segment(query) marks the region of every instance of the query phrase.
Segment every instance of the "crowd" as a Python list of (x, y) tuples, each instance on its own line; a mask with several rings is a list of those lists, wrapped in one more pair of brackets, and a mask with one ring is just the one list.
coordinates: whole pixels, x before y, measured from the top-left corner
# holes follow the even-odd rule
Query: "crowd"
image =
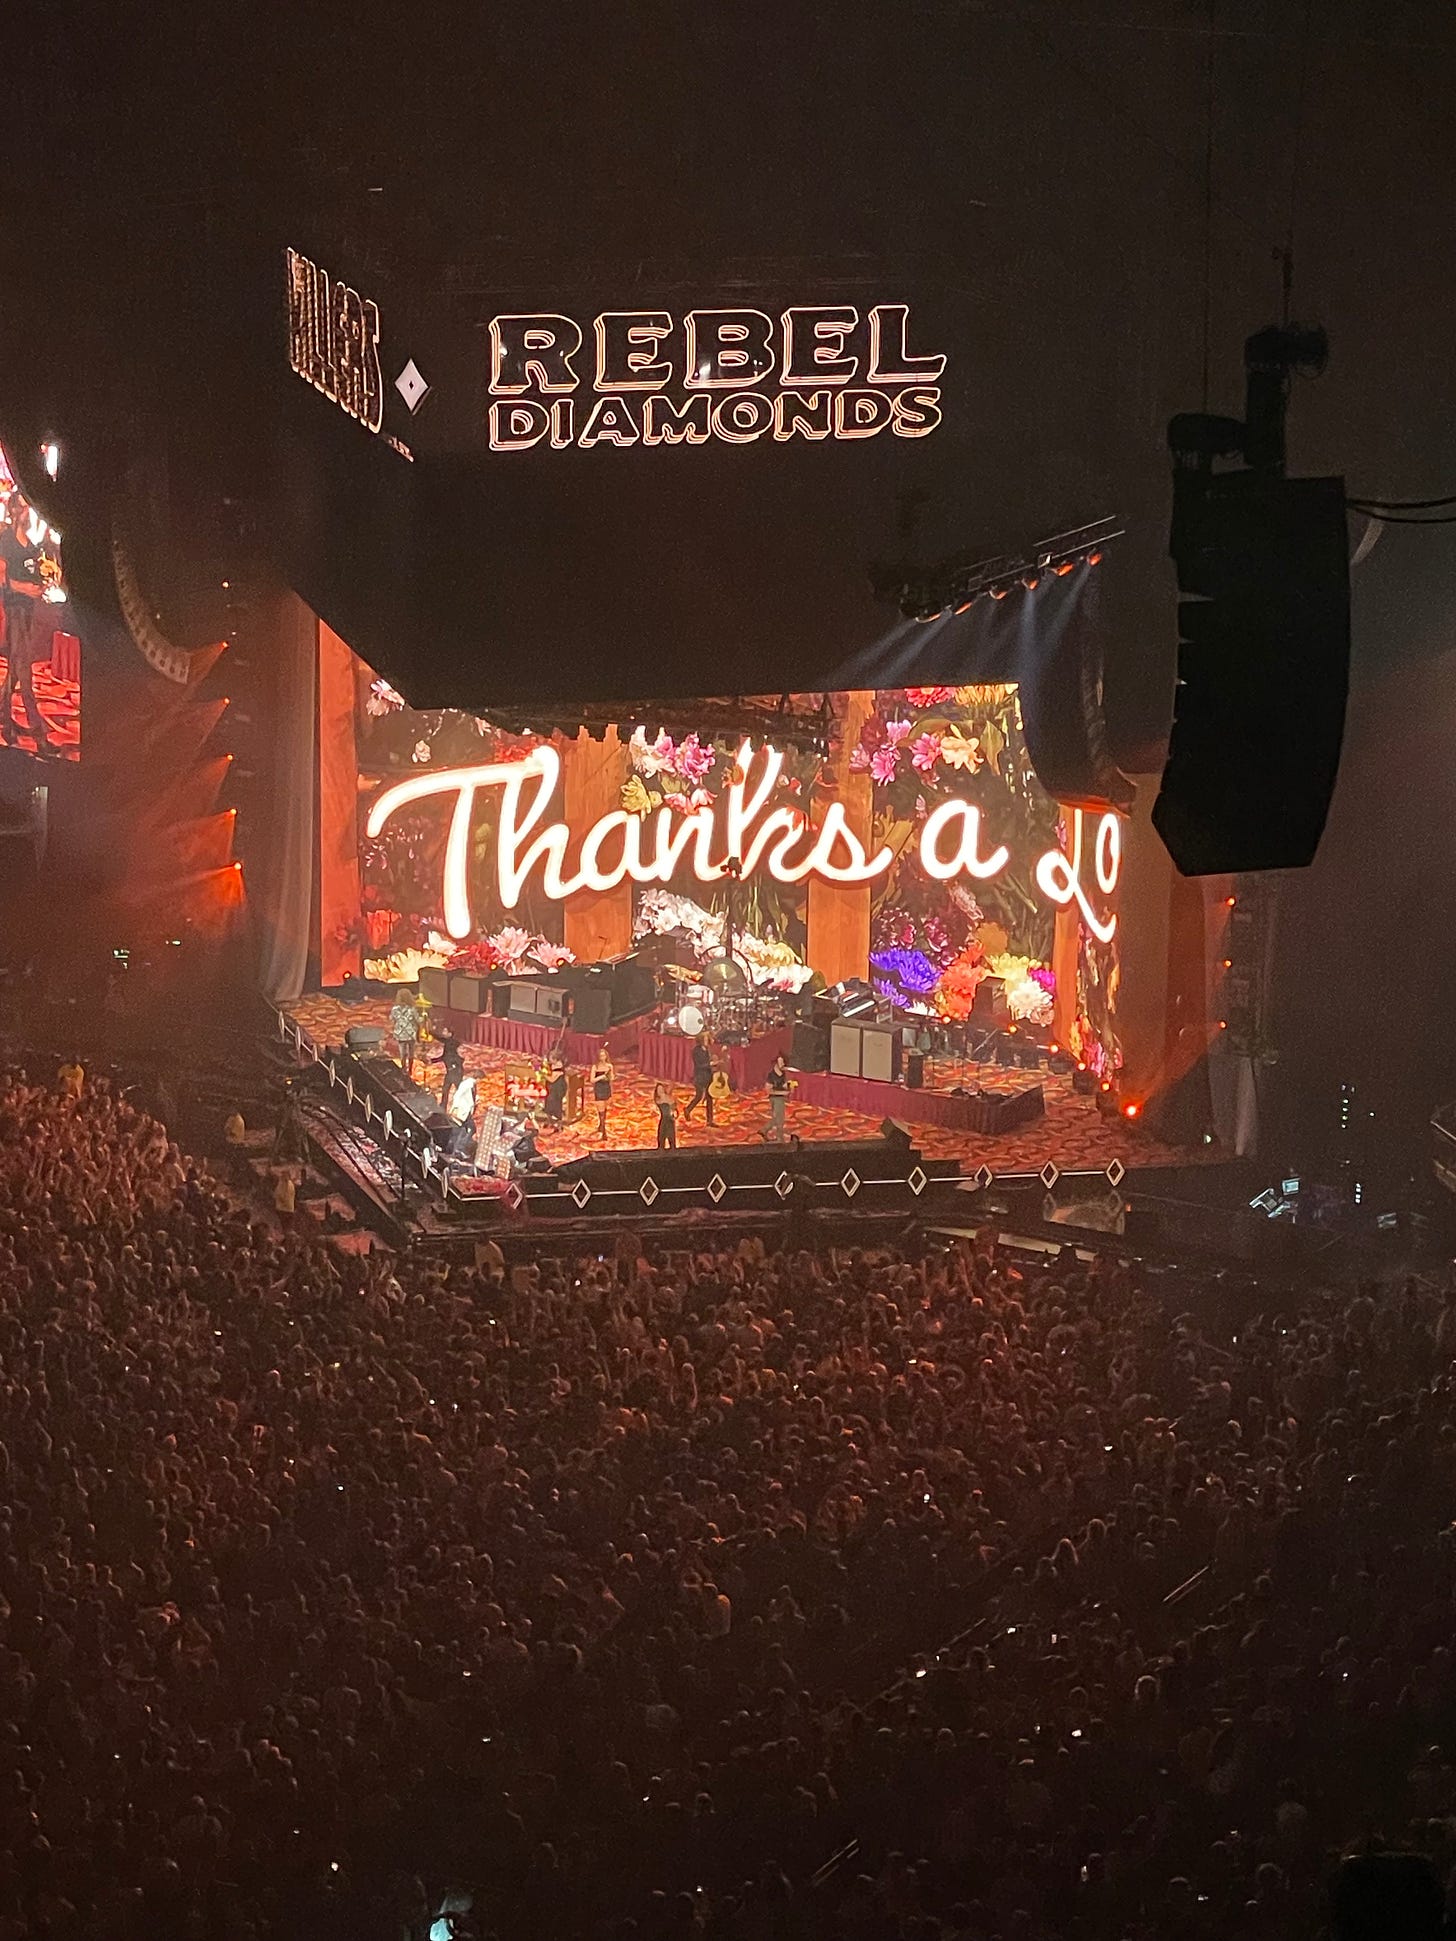
[(1040, 1941), (1055, 1936), (1241, 1941), (1316, 1932), (1332, 1855), (1372, 1836), (1454, 1861), (1452, 1632), (1456, 1571), (1456, 1307), (1424, 1284), (1270, 1301), (1218, 1276), (969, 1243), (733, 1249), (464, 1268), (336, 1252), (215, 1186), (149, 1118), (103, 1084), (37, 1084), (12, 1073), (0, 1097), (0, 1938), (485, 1937), (636, 1941)]

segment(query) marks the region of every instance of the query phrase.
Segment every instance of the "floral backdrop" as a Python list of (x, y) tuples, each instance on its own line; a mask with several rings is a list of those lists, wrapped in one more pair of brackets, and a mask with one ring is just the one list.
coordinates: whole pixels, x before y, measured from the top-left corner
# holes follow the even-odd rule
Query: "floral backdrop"
[[(1048, 1029), (1054, 1012), (1053, 911), (1034, 883), (1036, 860), (1067, 841), (1060, 808), (1039, 785), (1028, 756), (1014, 686), (883, 689), (848, 752), (850, 769), (871, 779), (872, 847), (889, 846), (895, 862), (872, 889), (871, 974), (878, 991), (908, 1010), (948, 1020), (965, 1019), (986, 976), (1001, 977), (1012, 1020)], [(513, 759), (535, 743), (457, 711), (416, 711), (360, 664), (359, 732), (364, 946), (371, 975), (413, 976), (424, 961), (483, 971), (566, 962), (561, 907), (528, 883), (520, 906), (508, 915), (498, 905), (495, 888), (496, 798), (491, 790), (477, 798), (471, 896), (480, 917), (478, 936), (457, 947), (444, 936), (439, 900), (446, 822), (435, 805), (396, 814), (375, 841), (362, 836), (362, 818), (377, 787), (413, 769)], [(735, 953), (755, 986), (794, 992), (816, 981), (804, 960), (808, 885), (783, 885), (761, 870), (742, 883), (702, 885), (686, 866), (668, 886), (636, 891), (636, 936), (671, 935), (701, 961), (725, 949), (731, 908)], [(738, 745), (691, 732), (678, 737), (638, 725), (630, 734), (622, 807), (645, 818), (663, 805), (683, 813), (716, 806), (738, 777)], [(1006, 843), (1011, 861), (992, 881), (949, 885), (930, 879), (919, 864), (919, 835), (928, 816), (949, 799), (968, 800), (980, 809), (987, 847)], [(1083, 932), (1078, 953), (1076, 1021), (1069, 1050), (1098, 1073), (1120, 1064), (1115, 1025), (1117, 951)], [(811, 818), (815, 787), (844, 751), (833, 746), (826, 756), (789, 746), (770, 807)]]

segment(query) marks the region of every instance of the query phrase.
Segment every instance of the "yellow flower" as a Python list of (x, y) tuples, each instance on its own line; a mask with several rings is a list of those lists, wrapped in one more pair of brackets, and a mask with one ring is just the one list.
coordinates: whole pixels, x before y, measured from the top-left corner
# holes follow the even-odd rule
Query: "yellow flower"
[(622, 786), (621, 797), (622, 807), (627, 813), (645, 817), (661, 800), (660, 795), (650, 794), (639, 776), (633, 773)]
[(941, 736), (941, 757), (951, 768), (974, 769), (982, 761), (979, 737), (967, 737), (958, 729)]

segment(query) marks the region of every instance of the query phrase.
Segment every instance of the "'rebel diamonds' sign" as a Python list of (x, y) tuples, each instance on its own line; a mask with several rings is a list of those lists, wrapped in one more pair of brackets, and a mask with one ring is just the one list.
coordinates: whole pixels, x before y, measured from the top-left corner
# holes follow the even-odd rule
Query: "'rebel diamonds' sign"
[(912, 352), (909, 305), (885, 303), (862, 312), (854, 305), (789, 306), (776, 316), (755, 308), (695, 308), (678, 317), (665, 310), (606, 311), (586, 327), (569, 316), (549, 313), (498, 315), (489, 322), (489, 444), (494, 451), (578, 448), (866, 440), (880, 436), (922, 439), (939, 425), (944, 354)]
[[(493, 453), (671, 446), (850, 443), (876, 439), (923, 440), (941, 424), (945, 353), (918, 347), (909, 304), (886, 302), (867, 307), (843, 303), (757, 307), (605, 310), (586, 321), (555, 312), (495, 314), (478, 333), (479, 349), (456, 367), (455, 424), (464, 398), (479, 383), (470, 408), (472, 440), (483, 435)], [(383, 432), (387, 399), (381, 373), (379, 306), (291, 247), (286, 252), (289, 363), (293, 371), (369, 432)], [(393, 383), (412, 418), (432, 389), (410, 355)]]

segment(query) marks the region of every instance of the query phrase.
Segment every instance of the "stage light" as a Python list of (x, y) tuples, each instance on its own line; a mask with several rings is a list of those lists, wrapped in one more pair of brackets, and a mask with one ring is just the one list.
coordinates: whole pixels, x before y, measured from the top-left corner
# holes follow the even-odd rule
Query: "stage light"
[(1222, 967), (1226, 969), (1232, 968), (1232, 959), (1225, 958), (1223, 961)]
[(1055, 576), (1064, 577), (1075, 571), (1076, 561), (1064, 561), (1053, 569)]
[(1095, 551), (1087, 555), (1086, 562), (1089, 566), (1095, 566), (1101, 562), (1103, 556), (1100, 551)]
[(1123, 1110), (1124, 1116), (1129, 1120), (1133, 1120), (1139, 1115), (1140, 1107), (1135, 1103), (1130, 1102), (1124, 1105)]
[(47, 441), (41, 449), (44, 470), (50, 479), (55, 480), (58, 475), (60, 460), (60, 446), (54, 441)]
[(1235, 908), (1237, 900), (1235, 896), (1230, 895), (1226, 900), (1226, 907), (1230, 909)]
[(1035, 591), (1039, 584), (1039, 575), (1033, 573), (1023, 575), (1020, 582), (1023, 588), (1029, 592)]
[(1220, 1020), (1218, 1023), (1218, 1030), (1223, 1031), (1228, 1029), (1228, 1025), (1226, 1020)]
[(989, 596), (992, 600), (999, 601), (1007, 597), (1010, 589), (1004, 585), (992, 585), (988, 590)]
[(1100, 1091), (1104, 1094), (1110, 1093), (1112, 1089), (1112, 1085), (1110, 1080), (1104, 1079), (1100, 1083)]

